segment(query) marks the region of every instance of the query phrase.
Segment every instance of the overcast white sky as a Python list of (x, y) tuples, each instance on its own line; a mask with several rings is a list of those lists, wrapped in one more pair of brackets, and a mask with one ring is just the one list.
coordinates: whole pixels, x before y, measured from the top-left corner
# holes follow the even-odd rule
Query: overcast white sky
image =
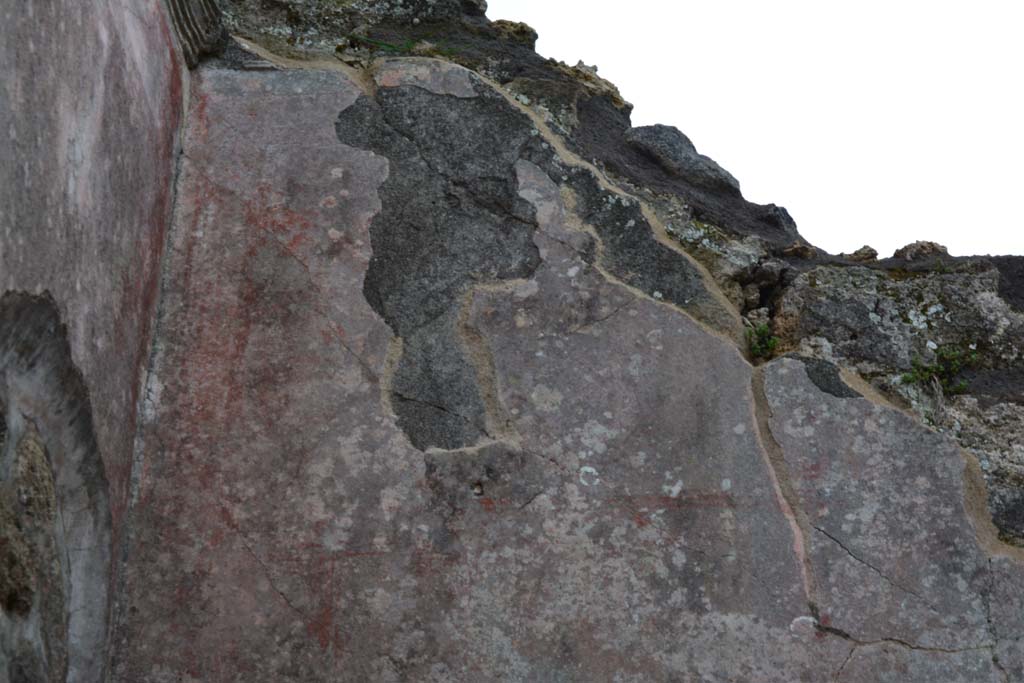
[(538, 52), (567, 62), (595, 64), (634, 106), (633, 125), (660, 123), (678, 126), (705, 153), (737, 177), (748, 200), (787, 206), (807, 240), (835, 254), (869, 244), (885, 256), (913, 240), (928, 239), (945, 244), (953, 254), (1024, 254), (1024, 1), (864, 0), (841, 2), (822, 0), (489, 0), (488, 17), (525, 21), (539, 32)]

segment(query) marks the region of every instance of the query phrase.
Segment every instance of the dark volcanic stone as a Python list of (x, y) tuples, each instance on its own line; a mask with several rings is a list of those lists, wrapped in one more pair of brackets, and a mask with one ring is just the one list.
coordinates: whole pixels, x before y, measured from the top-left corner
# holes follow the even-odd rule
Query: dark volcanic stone
[(763, 206), (747, 202), (731, 187), (706, 187), (681, 177), (667, 170), (648, 153), (630, 142), (626, 135), (631, 128), (628, 108), (619, 107), (606, 96), (581, 97), (578, 107), (579, 125), (573, 133), (570, 142), (576, 146), (583, 158), (597, 160), (615, 174), (638, 186), (657, 192), (679, 196), (690, 205), (696, 218), (715, 225), (739, 236), (757, 235), (776, 247), (785, 247), (801, 240), (795, 224), (785, 209), (771, 204)]
[(1000, 272), (999, 295), (1019, 311), (1024, 312), (1024, 256), (1003, 256), (990, 258)]
[(997, 478), (988, 485), (989, 499), (989, 506), (994, 524), (999, 531), (1000, 538), (1006, 542), (1018, 545), (1024, 544), (1024, 481), (1018, 480)]
[(474, 445), (486, 432), (485, 412), (477, 387), (476, 370), (461, 350), (456, 327), (460, 298), (470, 284), (528, 276), (540, 261), (531, 237), (535, 226), (532, 207), (518, 197), (514, 165), (531, 136), (532, 124), (498, 95), (483, 89), (475, 97), (442, 96), (414, 86), (381, 88), (374, 103), (364, 97), (340, 114), (336, 127), (339, 140), (389, 158), (389, 177), (380, 190), (384, 207), (371, 226), (373, 254), (363, 287), (367, 299), (403, 341), (403, 352), (393, 380), (393, 405), (403, 428), (417, 447), (455, 448)]
[(837, 366), (824, 360), (809, 357), (795, 356), (803, 363), (808, 376), (815, 385), (823, 392), (839, 398), (854, 398), (861, 397), (861, 394), (851, 388), (842, 380)]
[(710, 158), (699, 154), (690, 139), (675, 127), (658, 124), (628, 129), (625, 135), (627, 141), (650, 155), (671, 173), (699, 186), (721, 190), (727, 193), (732, 189), (738, 197), (740, 190), (739, 182)]
[(657, 299), (663, 299), (685, 307), (692, 300), (706, 294), (704, 283), (698, 271), (681, 256), (657, 240), (637, 201), (603, 190), (589, 171), (573, 169), (568, 171), (567, 183), (578, 197), (580, 217), (588, 224), (592, 226), (604, 245), (603, 264), (617, 277)]

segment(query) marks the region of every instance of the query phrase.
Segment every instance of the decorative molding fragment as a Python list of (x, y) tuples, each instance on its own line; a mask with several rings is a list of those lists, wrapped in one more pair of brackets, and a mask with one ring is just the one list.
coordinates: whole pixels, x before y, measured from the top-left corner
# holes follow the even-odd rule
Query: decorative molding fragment
[(203, 56), (217, 53), (227, 41), (227, 33), (222, 23), (220, 11), (213, 0), (166, 0), (188, 67), (195, 68)]

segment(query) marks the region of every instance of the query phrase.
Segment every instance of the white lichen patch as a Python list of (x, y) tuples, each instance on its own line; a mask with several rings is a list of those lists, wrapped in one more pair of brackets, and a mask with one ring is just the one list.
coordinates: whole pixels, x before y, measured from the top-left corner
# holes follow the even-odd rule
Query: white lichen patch
[(683, 488), (683, 480), (676, 480), (672, 485), (666, 484), (662, 486), (662, 491), (671, 498), (677, 498), (680, 494)]
[(618, 436), (618, 431), (593, 420), (589, 420), (584, 425), (581, 431), (579, 429), (579, 438), (581, 443), (588, 449), (594, 453), (599, 454), (605, 453), (607, 449), (607, 442)]
[(591, 466), (584, 466), (579, 469), (579, 480), (582, 485), (590, 487), (595, 486), (600, 483), (600, 478), (597, 470)]
[(538, 385), (532, 390), (530, 398), (532, 403), (538, 411), (547, 413), (556, 412), (561, 405), (564, 396), (556, 389), (550, 388), (544, 385)]

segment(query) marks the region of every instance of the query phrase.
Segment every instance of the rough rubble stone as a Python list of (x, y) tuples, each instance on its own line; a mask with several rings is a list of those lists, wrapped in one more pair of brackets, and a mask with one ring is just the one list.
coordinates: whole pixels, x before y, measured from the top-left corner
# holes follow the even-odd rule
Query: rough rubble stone
[(990, 511), (1003, 539), (1019, 545), (1024, 543), (1024, 406), (1018, 402), (986, 401), (984, 396), (968, 396), (949, 397), (945, 400), (944, 415), (938, 421), (939, 426), (955, 437), (965, 449), (976, 457), (981, 467), (988, 485)]
[(861, 262), (871, 262), (877, 260), (878, 252), (870, 246), (866, 245), (849, 254), (843, 254), (842, 256), (850, 261)]
[(710, 187), (705, 183), (695, 183), (668, 170), (648, 153), (630, 142), (627, 137), (630, 130), (629, 109), (617, 106), (609, 97), (580, 95), (574, 107), (577, 124), (569, 136), (569, 142), (582, 157), (596, 160), (613, 175), (653, 198), (682, 198), (688, 218), (715, 226), (734, 239), (756, 236), (774, 247), (784, 247), (801, 240), (794, 222), (785, 209), (771, 204), (762, 206), (746, 201), (732, 187), (720, 185)]
[(482, 18), (487, 10), (486, 0), (276, 0), (269, 2), (262, 0), (215, 0), (223, 12), (225, 24), (234, 33), (301, 49), (333, 48), (349, 34), (366, 30), (371, 26), (395, 24), (411, 28), (418, 26), (457, 22), (461, 17)]
[(984, 261), (962, 263), (953, 268), (936, 272), (894, 272), (861, 266), (842, 267), (823, 265), (799, 274), (781, 294), (774, 314), (776, 331), (792, 346), (798, 346), (802, 339), (819, 338), (828, 340), (834, 356), (868, 374), (910, 370), (915, 358), (931, 363), (939, 346), (955, 345), (966, 350), (973, 344), (984, 352), (986, 363), (995, 367), (1014, 366), (1020, 362), (1022, 349), (1018, 341), (1024, 337), (1024, 317), (998, 296), (999, 271)]
[(527, 24), (520, 22), (515, 22), (504, 20), (498, 20), (491, 23), (496, 28), (505, 36), (510, 40), (520, 42), (532, 49), (534, 48), (539, 36), (535, 30)]
[(909, 261), (914, 261), (932, 258), (938, 256), (948, 256), (948, 250), (943, 246), (937, 243), (928, 241), (917, 241), (899, 249), (894, 253), (893, 258)]

